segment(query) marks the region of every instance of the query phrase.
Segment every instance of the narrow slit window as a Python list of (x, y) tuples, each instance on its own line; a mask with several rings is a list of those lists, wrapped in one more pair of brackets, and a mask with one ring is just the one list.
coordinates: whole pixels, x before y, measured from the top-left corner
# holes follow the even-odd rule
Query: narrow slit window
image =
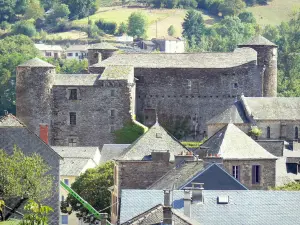
[(76, 125), (76, 121), (77, 123), (76, 118), (76, 112), (70, 112), (70, 125)]
[(298, 139), (298, 134), (299, 130), (298, 132), (298, 127), (295, 127), (295, 139)]
[(270, 138), (271, 134), (270, 133), (271, 131), (269, 125), (267, 128), (267, 138)]
[(70, 89), (69, 92), (70, 92), (69, 95), (69, 100), (77, 100), (77, 89)]
[(252, 168), (252, 184), (260, 184), (260, 174), (261, 172), (260, 165), (253, 165)]
[(238, 181), (240, 178), (240, 170), (239, 166), (232, 166), (232, 173), (233, 177), (235, 177)]
[(113, 117), (115, 117), (116, 113), (114, 109), (113, 108), (110, 112), (110, 116)]

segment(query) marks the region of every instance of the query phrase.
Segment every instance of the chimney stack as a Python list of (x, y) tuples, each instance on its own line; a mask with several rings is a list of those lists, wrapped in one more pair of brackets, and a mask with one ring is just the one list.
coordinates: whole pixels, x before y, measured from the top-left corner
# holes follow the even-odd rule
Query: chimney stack
[(166, 225), (172, 225), (172, 210), (171, 210), (172, 208), (170, 203), (171, 191), (169, 190), (164, 190), (164, 198), (163, 215), (163, 224)]
[(100, 225), (107, 225), (107, 221), (108, 215), (107, 213), (101, 213)]
[(185, 189), (184, 192), (184, 215), (189, 216), (187, 217), (191, 217), (191, 205), (192, 201), (191, 196), (191, 191), (187, 189)]
[(192, 181), (192, 202), (195, 203), (203, 203), (203, 192), (204, 188), (203, 187), (204, 183), (193, 183)]
[(40, 124), (40, 138), (47, 144), (49, 144), (48, 135), (49, 137), (48, 124)]

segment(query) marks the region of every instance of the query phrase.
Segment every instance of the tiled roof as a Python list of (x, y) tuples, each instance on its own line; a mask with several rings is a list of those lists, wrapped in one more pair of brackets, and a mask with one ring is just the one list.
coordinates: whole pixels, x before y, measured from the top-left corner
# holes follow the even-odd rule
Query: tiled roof
[(59, 45), (53, 45), (39, 44), (35, 44), (35, 46), (38, 50), (43, 51), (63, 51), (62, 47)]
[(224, 159), (278, 159), (270, 153), (257, 143), (250, 137), (238, 128), (233, 124), (228, 124), (211, 137), (204, 143), (199, 147), (208, 149), (207, 155), (212, 154), (218, 154)]
[(174, 160), (174, 154), (179, 154), (183, 152), (188, 152), (188, 150), (177, 140), (170, 134), (161, 126), (157, 123), (151, 127), (148, 131), (139, 138), (126, 149), (124, 154), (122, 157), (123, 160), (142, 160), (146, 156), (150, 156), (152, 151), (169, 151), (171, 156), (171, 160)]
[(88, 49), (94, 49), (99, 50), (97, 49), (102, 50), (118, 50), (118, 49), (110, 44), (105, 42), (100, 42), (102, 43), (98, 43), (90, 45)]
[(93, 159), (99, 150), (99, 148), (94, 146), (86, 147), (78, 147), (60, 146), (51, 146), (56, 152), (64, 158), (80, 158)]
[(89, 45), (70, 45), (66, 50), (66, 52), (71, 51), (88, 51)]
[(100, 164), (102, 164), (108, 161), (115, 159), (117, 159), (122, 155), (126, 148), (130, 146), (130, 144), (104, 144), (101, 151), (101, 155)]
[(0, 127), (25, 127), (25, 126), (18, 118), (11, 114), (8, 114), (8, 115), (0, 117)]
[(267, 39), (260, 35), (258, 35), (247, 42), (243, 44), (239, 45), (240, 46), (267, 46), (276, 46), (276, 45)]
[(134, 75), (134, 71), (132, 66), (116, 65), (111, 65), (107, 67), (106, 67), (99, 79), (100, 80), (125, 80), (132, 81), (133, 83)]
[[(154, 225), (161, 224), (161, 221), (163, 221), (163, 205), (160, 204), (156, 206), (137, 216), (122, 224), (123, 225)], [(172, 213), (172, 221), (173, 219), (175, 225), (201, 225), (198, 222), (186, 216), (182, 213), (177, 210), (171, 209)]]
[(17, 66), (20, 67), (40, 67), (52, 68), (56, 67), (54, 66), (53, 65), (38, 58), (35, 58), (31, 59)]
[[(250, 190), (228, 191), (217, 191), (203, 190), (203, 197), (204, 199), (203, 204), (191, 204), (191, 218), (204, 225), (284, 225), (291, 225), (300, 224), (299, 210), (300, 204), (300, 192), (296, 191), (262, 191)], [(164, 194), (162, 190), (130, 190), (123, 189), (121, 195), (120, 222), (123, 223), (137, 216), (155, 206), (159, 204), (163, 204), (164, 198)], [(172, 204), (174, 209), (182, 213), (184, 205), (183, 200), (184, 195), (183, 191), (174, 191), (172, 195), (173, 199)], [(228, 204), (218, 204), (218, 196), (228, 196), (229, 200)]]
[(199, 53), (195, 54), (187, 53), (175, 53), (169, 54), (165, 53), (149, 54), (117, 54), (92, 66), (95, 67), (104, 67), (110, 65), (131, 65), (138, 68), (140, 67), (145, 68), (230, 68), (238, 66), (258, 60), (257, 59), (257, 53), (255, 50), (248, 48), (242, 48), (235, 51), (231, 53)]
[(61, 86), (93, 86), (97, 80), (99, 76), (99, 74), (56, 74), (55, 77), (55, 81), (54, 85)]
[(236, 124), (247, 123), (250, 121), (248, 120), (242, 105), (240, 101), (235, 102), (235, 103), (220, 114), (214, 117), (206, 123), (209, 124), (214, 124), (218, 123), (226, 124), (231, 123)]
[(85, 158), (63, 158), (65, 159), (61, 161), (60, 168), (60, 175), (63, 176), (78, 176), (82, 173), (88, 168), (90, 168), (92, 167), (87, 165), (93, 165), (94, 168), (96, 166), (95, 162), (91, 159)]
[(249, 108), (250, 112), (255, 120), (300, 120), (300, 97), (242, 97), (242, 102), (245, 106)]

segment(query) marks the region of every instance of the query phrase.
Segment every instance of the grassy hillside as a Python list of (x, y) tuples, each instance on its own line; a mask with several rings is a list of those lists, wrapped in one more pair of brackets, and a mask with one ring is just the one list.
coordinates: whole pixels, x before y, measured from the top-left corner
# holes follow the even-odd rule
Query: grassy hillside
[(298, 7), (299, 9), (300, 5), (300, 0), (273, 0), (273, 1), (268, 4), (270, 5), (262, 6), (256, 6), (247, 8), (247, 10), (253, 13), (256, 18), (258, 23), (262, 25), (266, 25), (268, 24), (273, 25), (277, 25), (284, 21), (288, 21), (289, 20), (289, 16), (294, 8)]
[[(182, 9), (149, 9), (133, 8), (111, 7), (102, 8), (94, 15), (90, 16), (90, 20), (95, 21), (101, 19), (108, 21), (115, 22), (118, 24), (125, 21), (126, 22), (131, 13), (137, 11), (143, 11), (147, 16), (149, 25), (147, 35), (149, 39), (156, 37), (156, 26), (157, 28), (157, 36), (159, 37), (167, 35), (167, 30), (170, 25), (172, 25), (175, 27), (177, 36), (181, 36), (182, 30), (182, 23), (186, 14), (186, 10)], [(207, 24), (210, 25), (214, 23), (215, 19), (205, 14), (204, 13), (204, 18)], [(81, 24), (87, 24), (89, 19), (85, 18), (83, 19), (74, 21), (74, 24), (80, 25)], [(157, 25), (155, 24), (157, 20)]]

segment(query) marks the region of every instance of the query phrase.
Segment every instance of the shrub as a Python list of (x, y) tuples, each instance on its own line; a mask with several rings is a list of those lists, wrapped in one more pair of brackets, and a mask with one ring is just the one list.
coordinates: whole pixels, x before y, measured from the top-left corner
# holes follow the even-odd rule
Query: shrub
[(173, 25), (171, 25), (168, 29), (168, 35), (171, 36), (175, 35), (176, 31)]
[(112, 35), (116, 32), (117, 26), (118, 25), (114, 22), (107, 22), (102, 19), (99, 20), (95, 22), (95, 23), (99, 29), (103, 30), (104, 32), (108, 34), (112, 34)]
[(10, 25), (7, 21), (3, 21), (0, 25), (0, 29), (5, 30), (9, 30), (11, 27), (11, 23)]
[(257, 137), (261, 136), (262, 132), (260, 128), (259, 130), (259, 128), (255, 126), (255, 127), (252, 128), (248, 133), (248, 135), (252, 136), (250, 137), (259, 138)]
[(119, 26), (117, 34), (119, 35), (123, 35), (123, 34), (127, 33), (127, 24), (123, 22), (119, 25)]
[(16, 35), (18, 34), (22, 34), (30, 37), (34, 36), (36, 33), (36, 29), (33, 23), (28, 21), (20, 21), (18, 22), (14, 25), (12, 33)]
[(132, 143), (142, 135), (145, 131), (145, 129), (141, 126), (136, 123), (131, 122), (127, 122), (121, 129), (117, 130), (114, 132), (115, 138), (115, 143), (120, 144), (130, 144)]

